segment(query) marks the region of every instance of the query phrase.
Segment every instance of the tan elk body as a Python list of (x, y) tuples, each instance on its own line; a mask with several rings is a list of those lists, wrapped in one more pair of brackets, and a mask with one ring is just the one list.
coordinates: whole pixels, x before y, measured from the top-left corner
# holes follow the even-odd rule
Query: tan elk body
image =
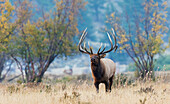
[(105, 58), (101, 58), (100, 61), (100, 67), (101, 69), (99, 70), (102, 70), (102, 74), (101, 72), (102, 75), (103, 73), (102, 78), (98, 79), (96, 78), (93, 71), (94, 71), (95, 66), (94, 65), (93, 66), (91, 62), (91, 66), (93, 79), (97, 82), (101, 82), (107, 80), (109, 80), (109, 78), (113, 77), (114, 73), (115, 75), (116, 68), (116, 64), (110, 59)]
[(102, 46), (102, 43), (101, 45), (97, 53), (98, 54), (93, 54), (92, 48), (91, 48), (89, 44), (90, 49), (90, 53), (86, 48), (85, 44), (84, 42), (84, 47), (81, 46), (82, 43), (85, 38), (85, 37), (87, 34), (86, 29), (85, 29), (80, 39), (79, 43), (78, 47), (79, 45), (79, 51), (83, 53), (89, 54), (90, 56), (91, 62), (91, 66), (92, 76), (94, 80), (94, 84), (96, 88), (97, 92), (99, 92), (99, 85), (100, 83), (104, 83), (105, 84), (106, 92), (109, 90), (111, 91), (111, 87), (113, 82), (113, 80), (115, 73), (116, 69), (116, 65), (111, 59), (105, 58), (104, 58), (106, 54), (106, 53), (110, 52), (114, 49), (115, 49), (116, 52), (116, 48), (117, 50), (116, 39), (115, 34), (113, 28), (112, 30), (113, 32), (112, 37), (114, 38), (115, 42), (115, 44), (113, 48), (113, 44), (112, 41), (109, 34), (110, 33), (107, 33), (111, 44), (111, 49), (110, 49), (106, 51), (105, 50), (106, 46), (104, 47), (102, 51), (100, 51), (100, 50)]

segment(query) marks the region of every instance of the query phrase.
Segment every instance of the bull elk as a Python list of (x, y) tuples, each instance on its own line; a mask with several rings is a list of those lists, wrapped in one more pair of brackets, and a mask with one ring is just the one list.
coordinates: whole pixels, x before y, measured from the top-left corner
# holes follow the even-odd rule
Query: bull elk
[(94, 54), (92, 49), (90, 45), (89, 44), (90, 51), (86, 49), (86, 45), (85, 42), (83, 48), (81, 45), (85, 38), (87, 34), (86, 29), (87, 31), (87, 27), (83, 32), (78, 44), (79, 50), (80, 52), (85, 53), (89, 55), (90, 55), (91, 65), (92, 76), (94, 80), (94, 84), (96, 88), (97, 94), (99, 91), (99, 85), (100, 83), (104, 83), (105, 84), (105, 88), (106, 92), (110, 91), (111, 93), (111, 88), (116, 69), (116, 65), (111, 59), (105, 58), (104, 58), (106, 55), (106, 53), (110, 52), (115, 49), (114, 53), (116, 51), (118, 46), (117, 45), (115, 33), (113, 27), (112, 30), (113, 34), (111, 34), (114, 39), (115, 42), (114, 47), (109, 33), (107, 32), (108, 37), (111, 44), (111, 48), (110, 49), (105, 51), (106, 45), (105, 46), (101, 51), (102, 45), (102, 43), (98, 50), (97, 54)]

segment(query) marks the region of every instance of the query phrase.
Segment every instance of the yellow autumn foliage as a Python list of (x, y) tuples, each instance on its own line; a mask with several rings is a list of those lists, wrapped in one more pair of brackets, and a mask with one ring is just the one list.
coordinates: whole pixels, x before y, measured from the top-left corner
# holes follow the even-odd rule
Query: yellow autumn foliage
[(167, 1), (164, 1), (162, 4), (162, 6), (167, 6)]
[[(146, 33), (145, 27), (147, 26), (141, 27), (138, 28), (140, 29), (135, 32), (140, 31), (139, 34), (129, 34), (125, 32), (126, 30), (120, 26), (115, 23), (120, 23), (115, 21), (120, 21), (120, 18), (116, 17), (115, 18), (115, 13), (111, 13), (110, 17), (111, 18), (106, 21), (111, 23), (110, 24), (116, 28), (115, 30), (117, 30), (117, 26), (119, 29), (117, 32), (118, 37), (119, 36), (118, 43), (121, 45), (120, 50), (122, 50), (126, 48), (126, 50), (133, 47), (133, 48), (138, 54), (139, 50), (143, 52), (144, 53), (149, 50), (152, 54), (156, 54), (164, 50), (162, 46), (162, 45), (164, 42), (162, 39), (162, 38), (167, 31), (168, 29), (166, 25), (165, 25), (167, 14), (166, 8), (167, 6), (167, 1), (166, 1), (161, 4), (162, 8), (159, 7), (160, 3), (153, 1), (155, 0), (144, 1), (144, 8), (145, 12), (149, 11), (150, 15), (148, 15), (149, 28), (148, 29)], [(141, 19), (143, 23), (146, 18), (146, 17), (145, 18)], [(143, 28), (145, 29), (141, 30), (139, 30)], [(126, 45), (127, 43), (128, 45), (128, 46)], [(138, 25), (141, 26), (143, 25)], [(165, 46), (164, 48), (166, 48)], [(131, 36), (132, 35), (134, 36)]]
[(2, 4), (1, 2), (0, 8), (1, 12), (0, 13), (0, 43), (1, 47), (0, 48), (0, 52), (6, 50), (8, 45), (8, 43), (10, 40), (10, 35), (13, 35), (9, 33), (12, 33), (12, 30), (11, 29), (13, 25), (14, 24), (10, 22), (11, 17), (12, 19), (12, 14), (14, 13), (12, 13), (14, 9), (14, 5), (13, 7), (10, 2), (8, 1), (10, 0), (5, 0)]

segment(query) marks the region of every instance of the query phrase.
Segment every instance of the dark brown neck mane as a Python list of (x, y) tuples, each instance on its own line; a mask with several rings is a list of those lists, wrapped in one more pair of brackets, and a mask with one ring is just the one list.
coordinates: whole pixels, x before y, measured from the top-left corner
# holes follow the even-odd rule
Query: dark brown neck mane
[(103, 69), (101, 65), (100, 60), (99, 63), (97, 65), (92, 63), (91, 61), (91, 69), (93, 74), (95, 78), (99, 80), (100, 79), (103, 77), (104, 73)]

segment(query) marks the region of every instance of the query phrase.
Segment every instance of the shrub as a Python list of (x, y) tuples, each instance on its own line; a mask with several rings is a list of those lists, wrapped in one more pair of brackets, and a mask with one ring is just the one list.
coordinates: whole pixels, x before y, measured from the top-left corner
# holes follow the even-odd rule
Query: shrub
[(122, 74), (117, 74), (114, 79), (113, 85), (115, 86), (113, 87), (117, 87), (124, 86), (131, 85), (133, 81), (130, 77), (129, 79), (128, 76), (124, 74), (120, 73)]

